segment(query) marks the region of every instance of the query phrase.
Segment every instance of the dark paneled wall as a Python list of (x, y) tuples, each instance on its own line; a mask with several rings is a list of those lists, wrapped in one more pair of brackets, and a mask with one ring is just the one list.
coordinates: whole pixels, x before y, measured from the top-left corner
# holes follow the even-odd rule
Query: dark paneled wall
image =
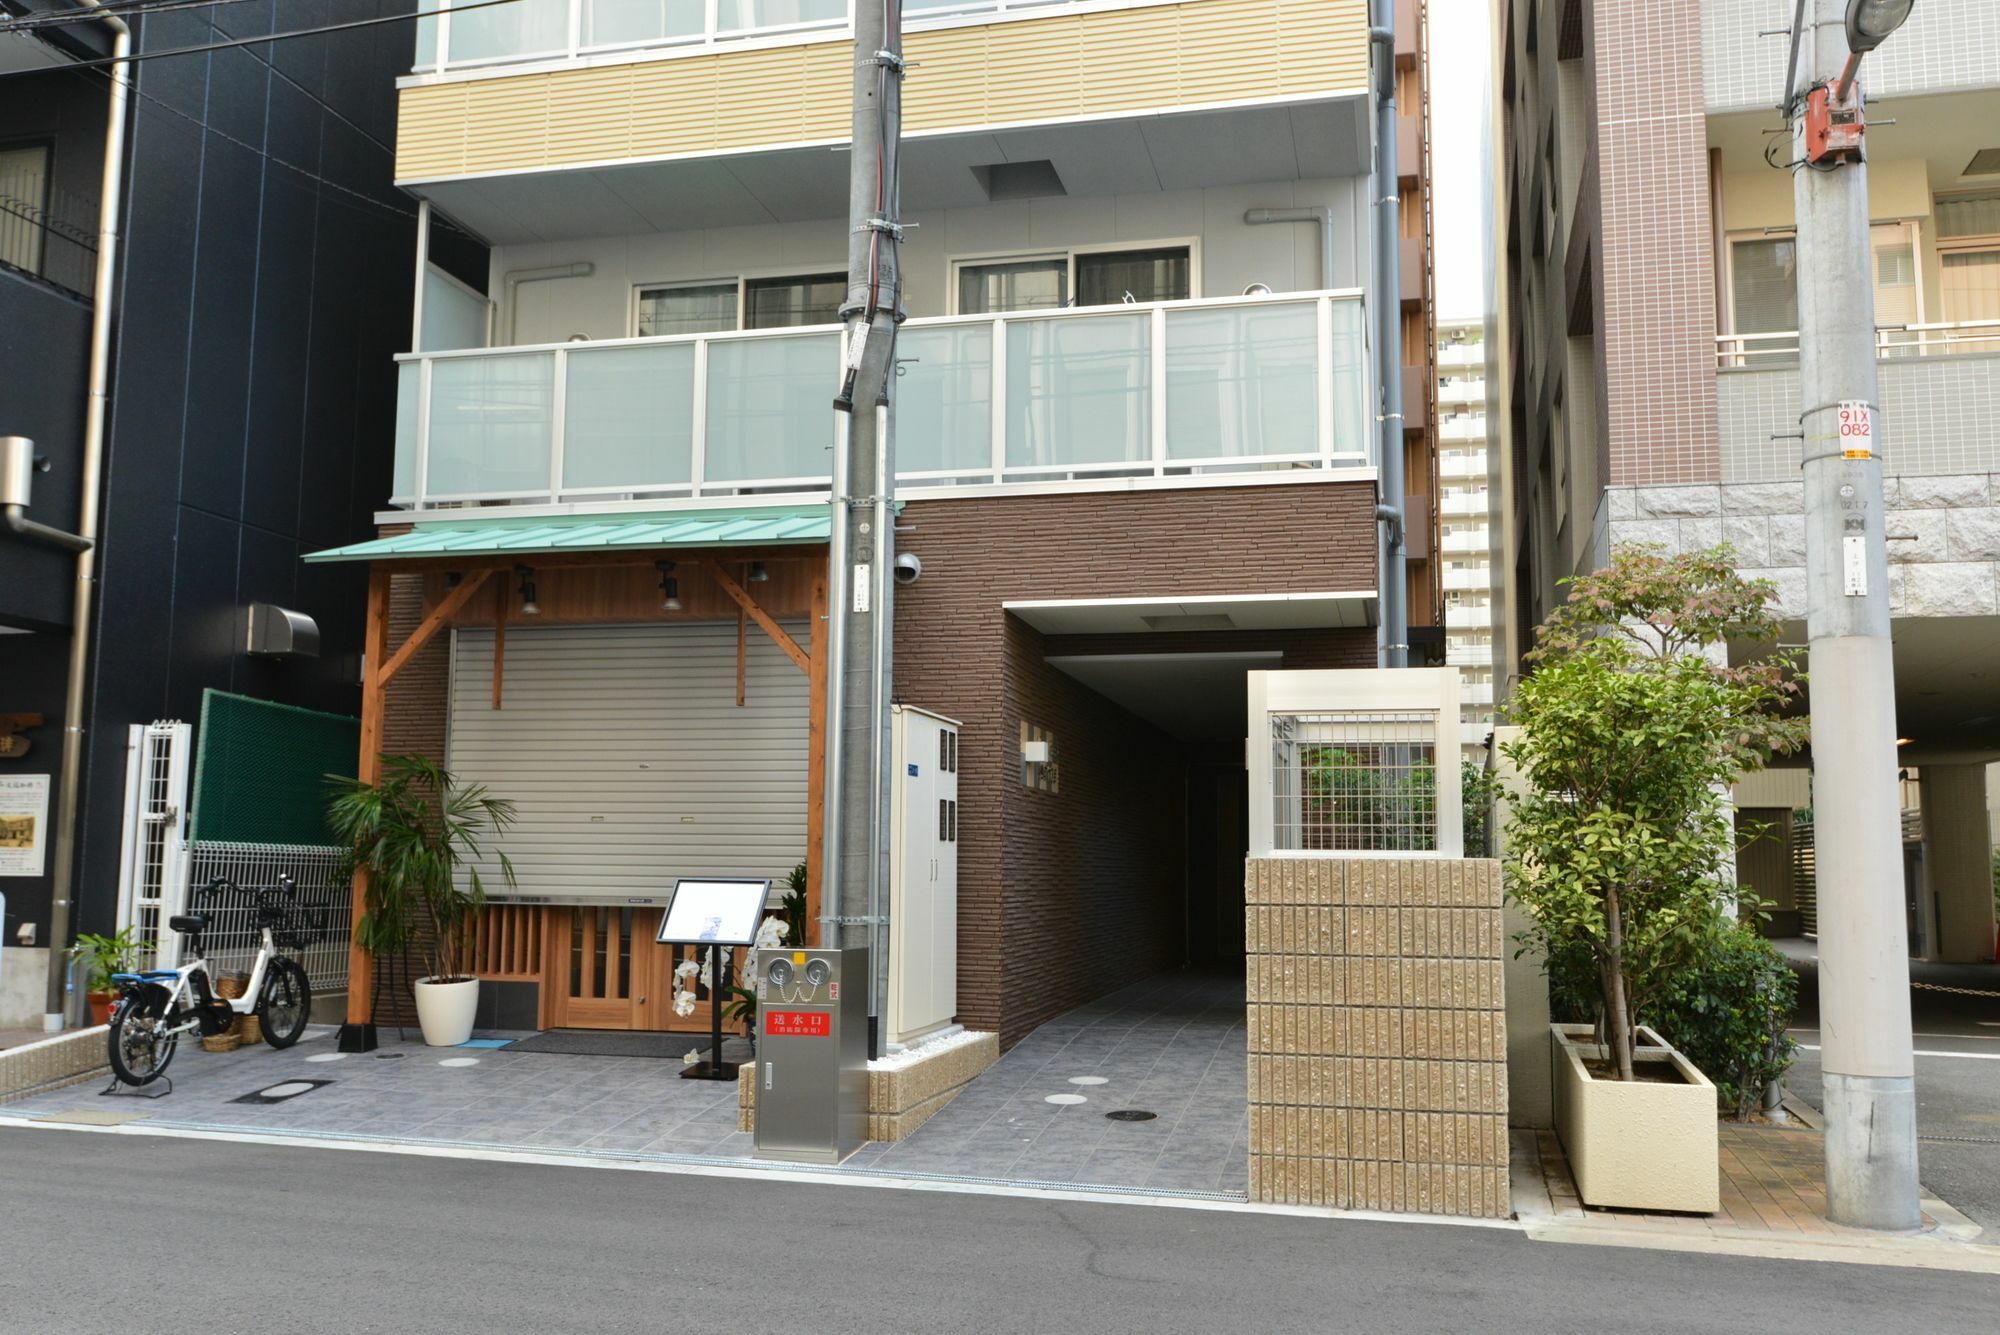
[[(49, 472), (34, 475), (30, 518), (53, 527), (74, 531), (78, 517), (78, 446), (82, 437), (90, 315), (89, 303), (9, 269), (0, 268), (0, 435), (29, 436), (50, 464)], [(74, 557), (53, 548), (31, 544), (8, 535), (0, 537), (0, 623), (65, 628), (71, 619)], [(8, 682), (5, 653), (0, 651), (0, 688)], [(13, 712), (6, 693), (0, 689), (0, 712)]]
[[(85, 816), (81, 918), (88, 929), (111, 916), (122, 802), (124, 733), (129, 724), (167, 717), (194, 722), (206, 687), (353, 713), (365, 591), (362, 571), (301, 566), (300, 554), (372, 534), (372, 514), (389, 492), (395, 389), (393, 354), (408, 347), (415, 206), (392, 187), (394, 76), (408, 68), (413, 34), (406, 23), (141, 63), (131, 131), (127, 241), (120, 294)], [(254, 0), (221, 9), (147, 16), (137, 28), (142, 52), (410, 10), (410, 0)], [(236, 645), (242, 606), (268, 600), (312, 615), (322, 633), (318, 660), (274, 661), (246, 658)]]

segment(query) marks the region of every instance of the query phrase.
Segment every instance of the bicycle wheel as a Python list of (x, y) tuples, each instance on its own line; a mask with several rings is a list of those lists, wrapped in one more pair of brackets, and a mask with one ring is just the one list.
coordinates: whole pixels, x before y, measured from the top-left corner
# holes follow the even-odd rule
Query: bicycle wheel
[(311, 1012), (311, 991), (309, 981), (301, 966), (289, 958), (281, 957), (272, 962), (256, 1009), (264, 1039), (274, 1048), (282, 1050), (295, 1044), (304, 1033)]
[(109, 1027), (107, 1039), (110, 1064), (118, 1080), (130, 1086), (143, 1086), (159, 1078), (170, 1064), (178, 1045), (178, 1034), (164, 1032), (171, 1028), (175, 1017), (157, 996), (123, 1000)]

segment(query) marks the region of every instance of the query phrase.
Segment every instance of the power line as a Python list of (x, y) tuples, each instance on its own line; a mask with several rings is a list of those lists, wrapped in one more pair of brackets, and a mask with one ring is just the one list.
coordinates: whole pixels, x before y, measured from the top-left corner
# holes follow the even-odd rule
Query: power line
[[(392, 23), (406, 22), (435, 16), (413, 12), (406, 14), (389, 15), (262, 35), (133, 54), (125, 57), (109, 57), (67, 62), (66, 68), (81, 70), (139, 63), (143, 61), (257, 45), (298, 38), (322, 35)], [(452, 4), (450, 12), (457, 14), (505, 4), (514, 4), (519, 0), (475, 0), (475, 4)], [(0, 72), (0, 79), (46, 72), (41, 67)], [(12, 28), (0, 25), (0, 35), (5, 35)]]

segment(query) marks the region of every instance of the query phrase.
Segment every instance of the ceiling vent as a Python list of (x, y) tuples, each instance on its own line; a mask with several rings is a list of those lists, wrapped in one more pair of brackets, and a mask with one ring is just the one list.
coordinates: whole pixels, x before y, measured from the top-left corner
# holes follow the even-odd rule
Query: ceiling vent
[(1206, 614), (1177, 614), (1145, 615), (1141, 618), (1151, 631), (1210, 631), (1235, 629), (1236, 625), (1228, 614), (1221, 613)]
[(2000, 147), (1991, 147), (1980, 150), (1976, 153), (1962, 174), (1967, 176), (2000, 174)]
[(971, 167), (973, 174), (991, 202), (1065, 196), (1068, 192), (1050, 160), (998, 163)]

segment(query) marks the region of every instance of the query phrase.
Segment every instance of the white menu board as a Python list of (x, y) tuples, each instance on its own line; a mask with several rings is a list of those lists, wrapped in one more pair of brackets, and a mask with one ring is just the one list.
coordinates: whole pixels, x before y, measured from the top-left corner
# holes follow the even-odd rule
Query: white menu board
[(662, 943), (748, 946), (753, 944), (769, 891), (769, 880), (684, 878), (677, 880), (671, 900), (662, 918), (657, 940)]

